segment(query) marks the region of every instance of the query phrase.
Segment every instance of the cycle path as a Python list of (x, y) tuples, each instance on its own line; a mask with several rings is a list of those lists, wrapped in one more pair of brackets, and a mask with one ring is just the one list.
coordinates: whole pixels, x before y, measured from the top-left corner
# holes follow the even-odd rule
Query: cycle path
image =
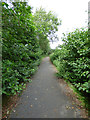
[[(12, 111), (10, 115), (10, 118), (81, 118), (80, 111), (80, 110), (75, 107), (70, 100), (64, 93), (64, 86), (61, 87), (59, 84), (55, 75), (56, 71), (55, 67), (51, 64), (49, 57), (45, 57), (42, 61), (40, 65), (38, 70), (32, 78), (32, 83), (28, 83), (26, 90), (24, 90), (17, 103), (17, 105)], [(68, 106), (70, 107), (67, 107)], [(72, 109), (73, 108), (75, 109)]]

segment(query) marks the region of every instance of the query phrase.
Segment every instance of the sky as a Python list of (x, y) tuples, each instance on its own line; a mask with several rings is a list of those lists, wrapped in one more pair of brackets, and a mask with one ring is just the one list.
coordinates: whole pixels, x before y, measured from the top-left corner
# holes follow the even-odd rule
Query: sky
[(36, 8), (40, 8), (42, 6), (48, 13), (48, 11), (52, 11), (56, 14), (58, 18), (62, 20), (62, 24), (63, 25), (59, 26), (57, 34), (59, 38), (59, 41), (55, 43), (56, 42), (52, 43), (54, 44), (50, 43), (50, 47), (53, 49), (59, 45), (57, 44), (61, 44), (63, 43), (61, 37), (63, 37), (63, 34), (61, 33), (65, 33), (65, 34), (69, 32), (71, 32), (75, 30), (77, 28), (87, 27), (88, 21), (88, 3), (90, 0), (28, 0), (28, 4), (33, 7), (32, 12), (35, 12)]

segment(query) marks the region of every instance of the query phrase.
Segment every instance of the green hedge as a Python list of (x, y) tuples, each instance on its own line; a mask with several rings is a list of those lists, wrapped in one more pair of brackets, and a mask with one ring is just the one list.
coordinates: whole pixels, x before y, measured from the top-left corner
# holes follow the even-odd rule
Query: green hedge
[(79, 89), (77, 90), (83, 91), (87, 93), (90, 93), (89, 91), (90, 87), (90, 50), (89, 46), (90, 44), (88, 38), (88, 31), (83, 29), (77, 29), (73, 32), (69, 33), (66, 35), (64, 35), (63, 40), (63, 45), (60, 45), (59, 49), (56, 49), (55, 52), (50, 55), (51, 61), (57, 66), (59, 73), (58, 73), (60, 77), (64, 78), (64, 79), (68, 80), (74, 85)]
[(2, 93), (7, 95), (16, 94), (16, 93), (21, 91), (25, 85), (26, 82), (31, 80), (30, 79), (31, 75), (36, 71), (37, 67), (40, 63), (40, 57), (42, 53), (36, 35), (36, 28), (33, 22), (33, 17), (31, 11), (31, 7), (26, 4), (26, 2), (13, 2), (11, 6), (13, 7), (10, 7), (7, 3), (3, 2), (2, 3), (2, 41), (3, 39), (2, 48), (2, 67), (3, 65), (2, 74)]

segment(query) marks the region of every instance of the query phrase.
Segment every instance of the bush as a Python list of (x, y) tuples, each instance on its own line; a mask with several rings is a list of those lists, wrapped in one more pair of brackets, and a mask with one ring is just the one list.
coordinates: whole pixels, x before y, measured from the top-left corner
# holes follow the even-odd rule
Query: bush
[(2, 93), (8, 95), (16, 94), (16, 93), (21, 91), (25, 85), (26, 82), (31, 80), (30, 79), (31, 75), (37, 70), (37, 66), (40, 64), (40, 60), (42, 52), (39, 45), (36, 35), (36, 28), (33, 21), (33, 17), (31, 11), (31, 7), (26, 4), (26, 2), (13, 2), (12, 4), (12, 8), (6, 3), (2, 2), (2, 37), (3, 41), (2, 45), (2, 64), (3, 68), (2, 73), (3, 73), (2, 78), (3, 79), (2, 82), (3, 87), (2, 89)]
[(50, 55), (51, 60), (57, 67), (59, 72), (59, 76), (64, 78), (64, 79), (68, 80), (78, 88), (78, 90), (81, 90), (87, 93), (89, 93), (89, 91), (90, 85), (89, 87), (90, 81), (90, 57), (89, 59), (90, 52), (88, 36), (88, 31), (83, 29), (79, 30), (79, 29), (74, 30), (76, 31), (67, 34), (65, 37), (65, 34), (63, 40), (64, 44), (59, 46), (61, 47), (60, 48), (55, 50), (55, 52)]

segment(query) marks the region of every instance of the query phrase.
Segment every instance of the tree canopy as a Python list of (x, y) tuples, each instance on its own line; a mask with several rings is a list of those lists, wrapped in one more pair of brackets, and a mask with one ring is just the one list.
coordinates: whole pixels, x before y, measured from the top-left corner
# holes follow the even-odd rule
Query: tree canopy
[(58, 19), (56, 15), (52, 12), (51, 11), (47, 12), (42, 7), (38, 9), (37, 9), (35, 13), (34, 14), (34, 22), (36, 26), (37, 30), (37, 36), (39, 40), (39, 43), (41, 48), (44, 52), (48, 52), (48, 51), (50, 47), (49, 42), (52, 41), (53, 42), (58, 40), (58, 37), (56, 33), (58, 30), (58, 26), (61, 25), (61, 20)]

